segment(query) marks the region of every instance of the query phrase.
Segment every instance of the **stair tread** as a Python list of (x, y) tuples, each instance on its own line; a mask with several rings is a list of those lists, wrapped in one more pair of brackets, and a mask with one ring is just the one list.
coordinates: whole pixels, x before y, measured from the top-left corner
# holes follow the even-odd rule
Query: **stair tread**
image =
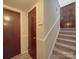
[(54, 47), (54, 51), (55, 51), (67, 57), (71, 58), (75, 57), (74, 56), (72, 53), (63, 51), (59, 49), (55, 48)]
[(71, 30), (69, 29), (75, 29), (76, 31), (76, 28), (61, 28), (61, 30), (64, 29), (62, 30), (67, 29)]
[(77, 49), (73, 46), (67, 45), (62, 43), (56, 42), (56, 45), (59, 45), (70, 49), (75, 50)]
[(75, 40), (71, 40), (62, 38), (58, 38), (58, 40), (63, 40), (64, 41), (76, 43), (76, 41)]
[[(76, 51), (76, 46), (74, 45), (76, 42), (76, 38), (75, 40), (76, 36), (76, 28), (61, 28), (57, 39), (59, 41), (57, 41), (55, 46), (56, 46), (54, 49), (56, 55), (56, 51), (58, 55), (59, 54), (60, 54), (68, 58), (69, 58), (73, 59), (71, 58), (75, 57), (74, 51)], [(74, 40), (69, 40), (72, 39)]]
[(60, 30), (60, 32), (67, 32), (71, 33), (69, 32), (76, 33), (76, 31), (70, 31), (64, 30), (66, 31)]
[(76, 37), (76, 35), (72, 35), (66, 34), (62, 34), (58, 33), (60, 34), (58, 35), (66, 36), (70, 37), (68, 36), (72, 37)]

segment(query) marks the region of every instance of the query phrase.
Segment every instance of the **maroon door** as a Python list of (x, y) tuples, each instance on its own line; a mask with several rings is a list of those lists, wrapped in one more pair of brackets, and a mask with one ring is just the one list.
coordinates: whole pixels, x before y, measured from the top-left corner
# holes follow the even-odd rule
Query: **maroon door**
[(19, 13), (5, 9), (2, 10), (4, 11), (3, 15), (4, 19), (3, 17), (3, 58), (5, 59), (9, 59), (14, 56), (18, 54), (20, 54), (20, 13)]
[(28, 27), (28, 33), (29, 31), (28, 35), (29, 33), (28, 46), (28, 51), (30, 55), (33, 59), (36, 59), (36, 8), (32, 9), (28, 14), (28, 19), (29, 17), (28, 24), (29, 22)]

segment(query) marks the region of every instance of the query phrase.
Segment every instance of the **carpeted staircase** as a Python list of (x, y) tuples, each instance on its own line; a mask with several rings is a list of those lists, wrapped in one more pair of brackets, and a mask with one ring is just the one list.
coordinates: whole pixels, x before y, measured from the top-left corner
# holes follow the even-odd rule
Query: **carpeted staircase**
[(76, 54), (76, 29), (74, 28), (61, 28), (56, 42), (53, 52), (50, 59), (76, 59), (76, 56), (75, 58)]

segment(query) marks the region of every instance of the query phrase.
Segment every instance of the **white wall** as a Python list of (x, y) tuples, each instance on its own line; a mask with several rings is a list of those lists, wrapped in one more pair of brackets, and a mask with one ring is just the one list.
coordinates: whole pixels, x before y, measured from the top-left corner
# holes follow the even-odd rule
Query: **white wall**
[[(58, 36), (60, 28), (59, 24), (60, 26), (60, 22), (58, 21), (60, 21), (60, 17), (59, 17), (56, 19), (57, 21), (54, 26), (54, 28), (53, 26), (50, 32), (45, 40), (45, 59), (49, 59), (51, 56), (53, 51), (54, 45), (55, 47), (56, 40)], [(60, 15), (59, 14), (59, 16), (60, 16)]]
[(44, 21), (45, 31), (45, 35), (46, 35), (48, 31), (49, 31), (52, 26), (53, 24), (54, 26), (54, 22), (55, 23), (57, 18), (60, 14), (60, 8), (59, 10), (60, 6), (58, 2), (58, 0), (44, 0)]
[(60, 28), (60, 6), (58, 0), (44, 0), (44, 35), (45, 49), (45, 59), (49, 59), (52, 53), (56, 40), (57, 39)]

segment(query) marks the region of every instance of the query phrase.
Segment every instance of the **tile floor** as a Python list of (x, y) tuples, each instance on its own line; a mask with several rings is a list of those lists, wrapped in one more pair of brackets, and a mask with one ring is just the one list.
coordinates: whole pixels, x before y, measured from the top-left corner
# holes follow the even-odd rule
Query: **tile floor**
[(30, 55), (27, 54), (29, 53), (24, 53), (26, 54), (20, 54), (11, 58), (12, 59), (32, 59)]

